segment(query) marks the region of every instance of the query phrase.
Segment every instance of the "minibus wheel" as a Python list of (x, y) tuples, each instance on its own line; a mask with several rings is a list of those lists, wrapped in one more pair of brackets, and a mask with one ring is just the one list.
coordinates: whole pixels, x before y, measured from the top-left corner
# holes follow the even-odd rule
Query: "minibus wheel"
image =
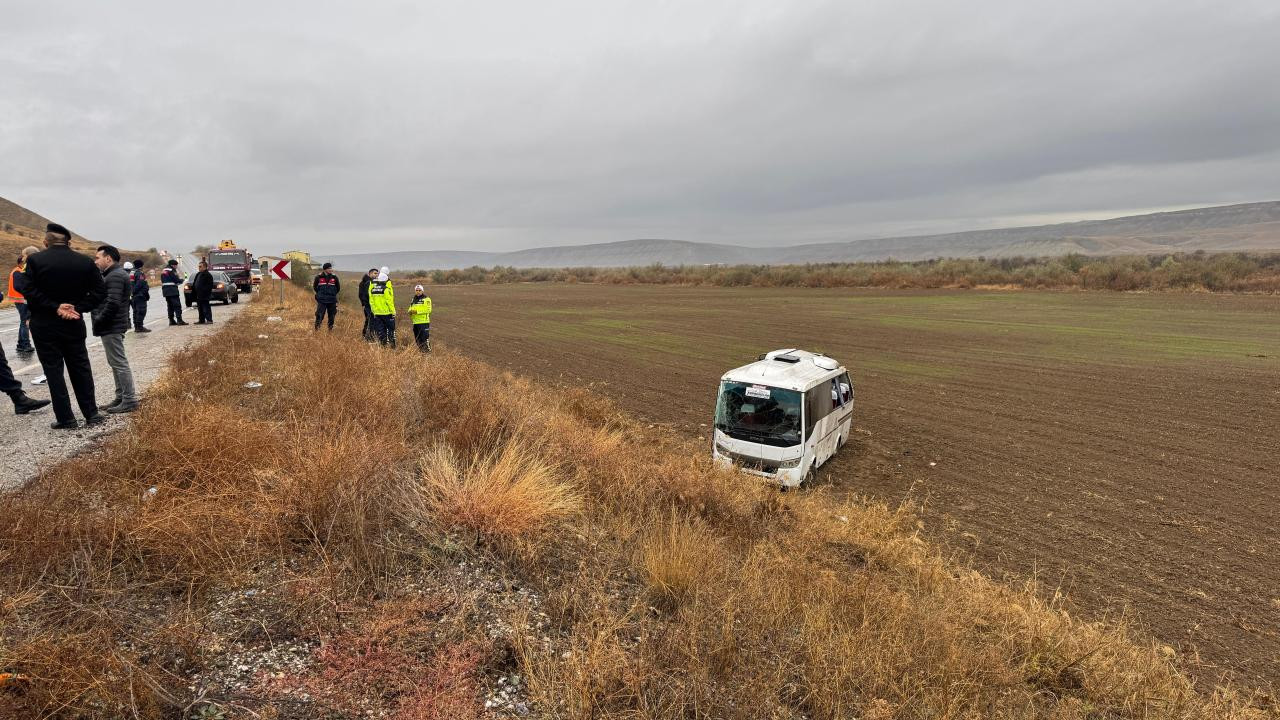
[(815, 479), (815, 472), (812, 466), (811, 466), (802, 479), (799, 486), (800, 489), (809, 490), (813, 487)]

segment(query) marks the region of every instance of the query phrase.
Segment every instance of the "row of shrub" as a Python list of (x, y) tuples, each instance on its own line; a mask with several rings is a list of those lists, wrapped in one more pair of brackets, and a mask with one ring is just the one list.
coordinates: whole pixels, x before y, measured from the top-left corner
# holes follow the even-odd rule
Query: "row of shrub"
[(1158, 255), (1097, 257), (1074, 254), (1051, 258), (1022, 257), (958, 259), (946, 258), (907, 262), (897, 261), (792, 265), (672, 266), (659, 264), (624, 268), (558, 268), (472, 267), (463, 269), (419, 271), (413, 274), (432, 284), (498, 284), (524, 282), (552, 282), (616, 284), (665, 284), (722, 286), (785, 287), (973, 288), (990, 286), (1047, 289), (1079, 289), (1125, 291), (1150, 290), (1205, 290), (1215, 292), (1275, 292), (1280, 290), (1280, 254), (1218, 253), (1195, 252)]

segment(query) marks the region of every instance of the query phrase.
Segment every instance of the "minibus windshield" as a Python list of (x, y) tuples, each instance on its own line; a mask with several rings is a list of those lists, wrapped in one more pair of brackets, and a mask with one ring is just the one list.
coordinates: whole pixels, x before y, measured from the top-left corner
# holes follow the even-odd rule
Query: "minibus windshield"
[(793, 446), (801, 443), (801, 420), (802, 394), (796, 391), (746, 383), (726, 381), (721, 384), (714, 426), (729, 437), (781, 447)]

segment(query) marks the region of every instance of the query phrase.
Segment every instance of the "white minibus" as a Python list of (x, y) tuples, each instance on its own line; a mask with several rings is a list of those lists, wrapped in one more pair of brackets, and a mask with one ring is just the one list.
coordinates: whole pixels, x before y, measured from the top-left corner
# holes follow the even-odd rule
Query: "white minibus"
[(850, 436), (855, 391), (847, 369), (829, 357), (797, 349), (781, 349), (762, 355), (758, 361), (730, 371), (722, 375), (716, 409), (713, 437), (713, 457), (717, 463), (736, 466), (749, 473), (767, 478), (785, 488), (811, 485), (816, 469), (833, 456)]

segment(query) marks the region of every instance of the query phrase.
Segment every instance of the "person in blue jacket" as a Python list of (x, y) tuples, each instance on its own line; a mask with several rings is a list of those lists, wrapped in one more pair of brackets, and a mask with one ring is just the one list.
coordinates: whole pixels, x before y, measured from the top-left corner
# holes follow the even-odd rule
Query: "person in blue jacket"
[(322, 322), (327, 313), (327, 326), (329, 331), (333, 330), (337, 307), (340, 284), (339, 278), (331, 272), (332, 264), (326, 261), (323, 266), (322, 272), (315, 276), (313, 283), (313, 288), (316, 304), (314, 329), (319, 330)]
[(139, 259), (133, 262), (132, 273), (130, 277), (131, 285), (132, 322), (133, 328), (136, 333), (152, 332), (144, 324), (145, 317), (149, 300), (149, 286), (143, 260)]
[(182, 318), (182, 307), (180, 297), (181, 293), (182, 279), (177, 270), (178, 263), (177, 259), (171, 259), (161, 273), (161, 282), (162, 294), (166, 301), (169, 325), (188, 325)]

